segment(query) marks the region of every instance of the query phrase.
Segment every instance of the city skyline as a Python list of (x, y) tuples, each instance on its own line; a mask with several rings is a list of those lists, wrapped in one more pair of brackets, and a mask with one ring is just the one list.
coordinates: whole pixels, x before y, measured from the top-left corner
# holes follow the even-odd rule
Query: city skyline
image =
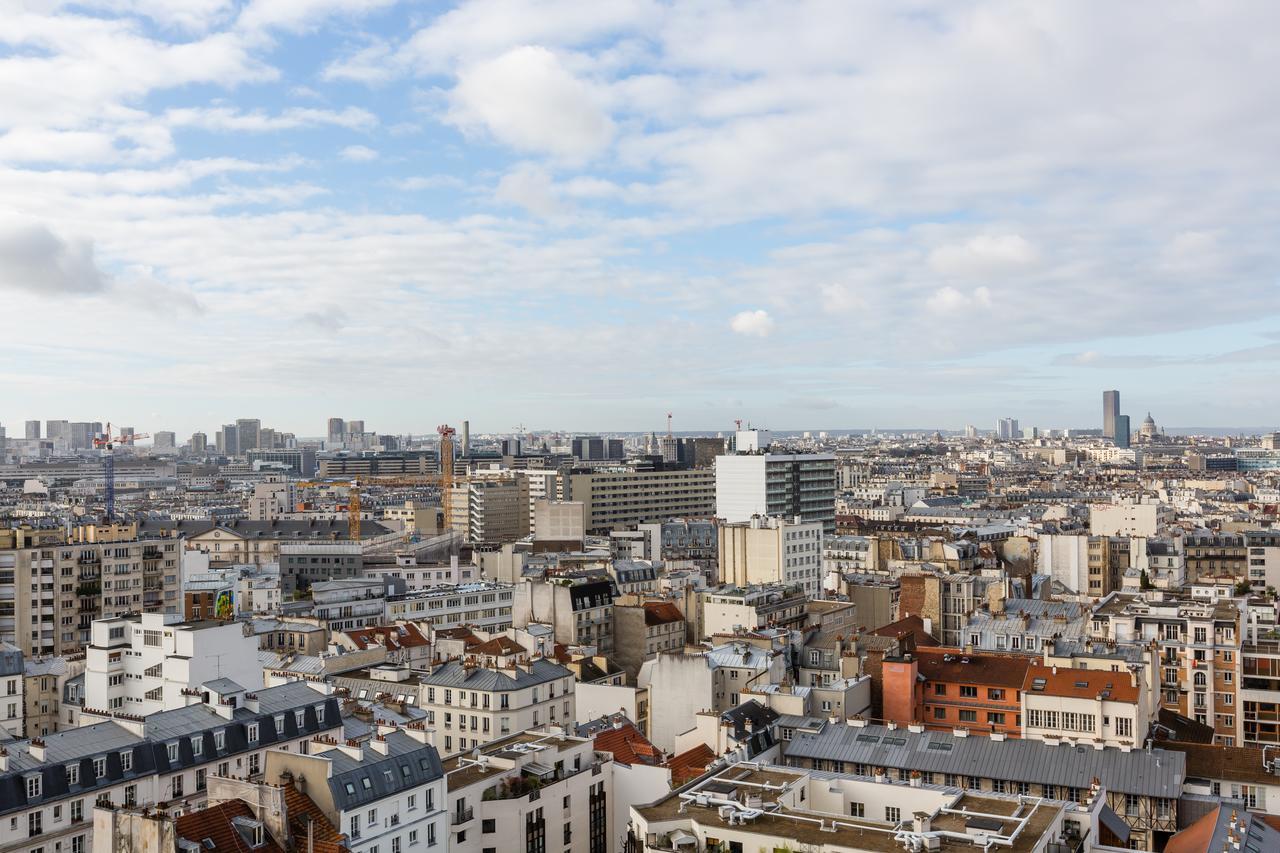
[(0, 345), (3, 423), (78, 413), (188, 433), (249, 411), (275, 424), (322, 423), (334, 401), (395, 433), (459, 412), (498, 430), (522, 422), (659, 430), (666, 410), (700, 429), (742, 418), (781, 427), (984, 425), (1011, 413), (1027, 424), (1093, 424), (1098, 387), (1130, 388), (1125, 399), (1167, 424), (1268, 425), (1278, 407), (1277, 208), (1267, 188), (1279, 139), (1269, 116), (1279, 90), (1268, 43), (1280, 16), (1274, 4), (1190, 7), (1169, 16), (1163, 4), (1136, 4), (1126, 14), (1078, 3), (748, 4), (736, 9), (638, 1), (592, 4), (475, 0), (441, 8), (391, 2), (146, 2), (18, 5), (0, 36), (0, 290), (10, 322)]

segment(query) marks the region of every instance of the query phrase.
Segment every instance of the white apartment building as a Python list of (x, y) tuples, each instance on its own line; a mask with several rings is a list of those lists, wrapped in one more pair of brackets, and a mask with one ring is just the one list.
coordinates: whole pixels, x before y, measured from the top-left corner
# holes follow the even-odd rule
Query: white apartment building
[(823, 525), (822, 521), (804, 522), (796, 518), (754, 516), (746, 522), (719, 524), (720, 581), (744, 587), (753, 585), (777, 583), (800, 586), (808, 597), (817, 597), (821, 589), (822, 572), (821, 568)]
[(509, 734), (552, 725), (571, 723), (575, 717), (573, 672), (545, 658), (531, 659), (522, 651), (499, 657), (492, 666), (472, 657), (432, 666), (428, 671), (412, 671), (405, 667), (386, 665), (335, 676), (334, 683), (348, 688), (356, 699), (373, 699), (383, 695), (414, 705), (426, 712), (425, 724), (436, 731), (437, 745), (445, 755), (479, 746)]
[(7, 744), (0, 758), (0, 790), (12, 792), (0, 798), (0, 849), (10, 853), (84, 853), (94, 848), (94, 803), (112, 803), (128, 808), (152, 806), (200, 807), (206, 801), (209, 776), (249, 779), (261, 778), (264, 757), (270, 750), (305, 752), (313, 736), (341, 734), (342, 726), (338, 701), (306, 683), (292, 683), (248, 693), (235, 685), (190, 698), (191, 705), (141, 718), (122, 714), (111, 720)]
[(140, 716), (191, 705), (191, 693), (216, 680), (229, 680), (250, 688), (263, 683), (256, 638), (248, 635), (245, 624), (207, 621), (182, 623), (177, 616), (149, 613), (93, 621), (91, 644), (86, 648), (85, 697), (82, 720), (89, 722), (110, 717), (117, 712)]
[(699, 518), (713, 515), (715, 508), (716, 481), (714, 472), (706, 469), (637, 470), (624, 466), (613, 466), (582, 473), (572, 473), (567, 478), (564, 499), (583, 503), (587, 533), (606, 534), (612, 530), (634, 528), (637, 524), (659, 522), (674, 518)]
[(715, 494), (716, 516), (728, 522), (747, 522), (754, 516), (779, 516), (821, 523), (825, 532), (835, 533), (835, 456), (831, 454), (777, 454), (763, 452), (717, 456), (715, 467)]
[(1085, 669), (1073, 669), (1033, 664), (1028, 669), (1022, 692), (1022, 733), (1025, 738), (1050, 741), (1070, 740), (1093, 747), (1097, 745), (1130, 748), (1138, 747), (1144, 742), (1153, 712), (1136, 674), (1124, 669), (1116, 672)]
[(24, 735), (26, 726), (26, 685), (24, 657), (21, 650), (12, 644), (0, 642), (0, 686), (3, 692), (0, 696), (0, 730), (6, 738), (20, 738)]
[(493, 851), (563, 851), (567, 853), (612, 853), (618, 849), (619, 828), (613, 815), (613, 763), (607, 754), (596, 753), (591, 739), (567, 736), (560, 728), (515, 733), (487, 744), (470, 754), (459, 754), (445, 761), (448, 785), (450, 833), (448, 850), (452, 853), (489, 853)]
[(359, 744), (335, 739), (313, 741), (306, 753), (271, 751), (266, 756), (265, 779), (282, 783), (291, 780), (315, 802), (332, 825), (346, 835), (346, 848), (353, 853), (406, 853), (445, 845), (447, 826), (444, 810), (446, 799), (445, 780), (439, 754), (432, 742), (434, 733), (419, 725), (400, 726), (376, 724), (373, 736)]
[(1150, 538), (1157, 536), (1162, 529), (1174, 520), (1174, 511), (1169, 507), (1161, 503), (1092, 504), (1089, 506), (1090, 514), (1090, 532), (1096, 535), (1115, 535)]
[(786, 660), (783, 654), (743, 642), (735, 642), (704, 650), (687, 649), (660, 654), (642, 664), (637, 681), (638, 686), (649, 690), (650, 708), (649, 740), (656, 746), (667, 751), (676, 751), (678, 737), (695, 728), (695, 715), (701, 712), (722, 713), (742, 703), (744, 691), (770, 682), (781, 681), (786, 670)]
[(389, 624), (399, 621), (411, 621), (428, 624), (434, 629), (439, 630), (466, 624), (483, 631), (500, 631), (512, 625), (512, 609), (514, 586), (507, 584), (479, 582), (434, 586), (402, 596), (392, 596), (386, 600), (385, 621)]

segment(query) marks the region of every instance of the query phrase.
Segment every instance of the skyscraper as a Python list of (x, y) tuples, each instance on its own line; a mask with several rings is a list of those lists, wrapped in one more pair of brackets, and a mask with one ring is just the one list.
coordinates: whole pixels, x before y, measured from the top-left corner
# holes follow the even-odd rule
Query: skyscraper
[(238, 429), (236, 424), (229, 424), (223, 426), (217, 435), (217, 449), (218, 453), (230, 456), (238, 455), (241, 451), (239, 440)]
[(260, 447), (259, 435), (261, 428), (261, 423), (259, 419), (238, 419), (235, 424), (238, 442), (238, 452), (242, 452)]
[(1120, 448), (1130, 448), (1130, 429), (1129, 416), (1116, 414), (1114, 422), (1114, 427), (1113, 442), (1115, 447)]
[(41, 436), (41, 422), (38, 420), (28, 420), (25, 424), (25, 438), (38, 440)]
[(1109, 438), (1116, 438), (1116, 420), (1120, 415), (1120, 394), (1118, 390), (1108, 390), (1103, 392), (1103, 436)]
[(193, 454), (203, 454), (207, 452), (207, 435), (202, 432), (194, 432), (191, 438), (191, 450)]
[(327, 449), (335, 449), (341, 446), (344, 439), (346, 428), (345, 422), (342, 418), (330, 417), (327, 423)]

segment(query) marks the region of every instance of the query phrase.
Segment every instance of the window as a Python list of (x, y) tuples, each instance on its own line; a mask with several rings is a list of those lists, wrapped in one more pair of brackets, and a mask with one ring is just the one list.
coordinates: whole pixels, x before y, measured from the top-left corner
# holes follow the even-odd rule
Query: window
[(350, 816), (349, 835), (352, 840), (357, 839), (361, 837), (360, 826), (360, 816), (358, 814)]
[(184, 791), (183, 778), (181, 774), (173, 775), (171, 782), (172, 795), (174, 798), (183, 796)]
[(38, 810), (29, 813), (28, 817), (29, 827), (29, 837), (34, 837), (43, 834), (43, 816), (42, 811)]
[[(412, 811), (416, 809), (417, 805), (417, 798), (416, 794), (409, 794), (407, 798), (407, 810)], [(407, 770), (407, 766), (405, 769)]]
[(942, 683), (934, 683), (934, 691), (935, 695), (946, 695), (946, 684)]
[(434, 823), (427, 825), (427, 846), (435, 846), (437, 842), (436, 839), (436, 828)]
[(83, 821), (83, 800), (75, 800), (70, 803), (69, 817), (71, 822), (75, 823)]
[(897, 824), (901, 818), (901, 812), (899, 807), (893, 806), (885, 806), (885, 821)]
[(410, 830), (408, 834), (408, 845), (413, 846), (418, 843), (418, 834), (417, 830)]
[(202, 756), (203, 750), (203, 735), (198, 735), (191, 739), (191, 744), (193, 755), (197, 757)]
[(946, 711), (945, 707), (939, 706), (935, 706), (933, 709), (933, 715), (935, 719), (945, 719), (946, 715)]
[(99, 757), (94, 759), (93, 760), (95, 778), (103, 778), (106, 774), (106, 761), (105, 757)]
[(959, 688), (959, 695), (963, 698), (977, 698), (977, 687), (970, 685), (961, 685)]
[(988, 699), (993, 700), (1004, 700), (1004, 690), (1002, 689), (989, 688), (987, 691)]
[(977, 722), (977, 712), (973, 710), (961, 709), (959, 712), (959, 720), (962, 722)]
[(222, 729), (214, 732), (214, 738), (215, 750), (222, 751), (225, 747), (225, 733)]
[(861, 802), (850, 802), (850, 816), (857, 818), (865, 818), (865, 804)]
[(377, 809), (371, 809), (367, 812), (366, 819), (366, 824), (372, 827), (372, 826), (376, 825), (377, 819)]
[(246, 733), (248, 741), (255, 744), (259, 738), (259, 725), (256, 723), (249, 723), (246, 728), (247, 729)]
[(196, 790), (201, 791), (205, 790), (207, 786), (207, 770), (204, 768), (198, 768), (196, 771)]
[(496, 831), (496, 819), (484, 819), (482, 822), (482, 834), (490, 834)]
[(392, 838), (391, 845), (391, 853), (401, 853), (401, 840), (399, 836), (397, 836)]
[(987, 723), (994, 725), (1005, 725), (1005, 714), (1000, 712), (987, 712)]
[(31, 799), (39, 797), (41, 792), (41, 777), (38, 775), (34, 775), (26, 778), (27, 797)]
[(171, 743), (167, 745), (167, 756), (170, 763), (176, 763), (178, 759), (179, 748), (177, 743)]

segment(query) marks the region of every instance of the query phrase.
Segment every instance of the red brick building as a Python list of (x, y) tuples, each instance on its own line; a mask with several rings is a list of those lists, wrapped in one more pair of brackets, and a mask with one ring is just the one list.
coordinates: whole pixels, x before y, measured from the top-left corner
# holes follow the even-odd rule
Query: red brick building
[(1038, 661), (1028, 656), (1000, 654), (942, 647), (914, 648), (895, 657), (885, 657), (881, 667), (884, 720), (903, 724), (920, 723), (928, 728), (944, 730), (964, 728), (975, 734), (999, 733), (1011, 737), (1021, 737), (1021, 692), (1028, 668)]

